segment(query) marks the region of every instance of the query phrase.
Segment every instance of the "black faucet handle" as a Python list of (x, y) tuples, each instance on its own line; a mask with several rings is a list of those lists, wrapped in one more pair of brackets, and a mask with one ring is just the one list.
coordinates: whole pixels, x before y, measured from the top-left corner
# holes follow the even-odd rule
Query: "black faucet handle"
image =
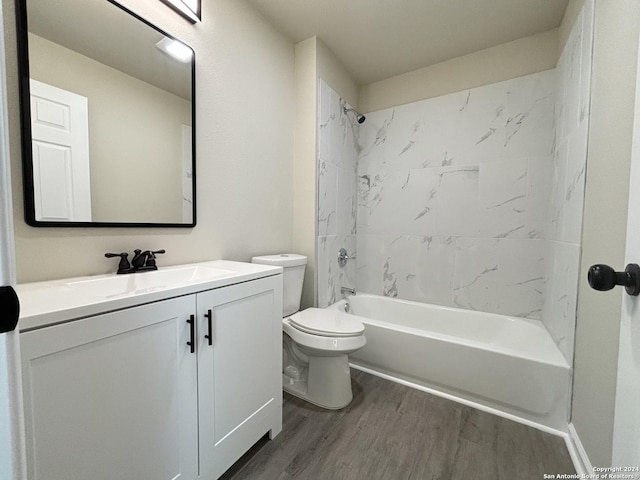
[(150, 251), (148, 256), (146, 260), (146, 266), (149, 267), (156, 267), (156, 254), (164, 254), (166, 251), (163, 249), (155, 251)]
[(120, 274), (127, 273), (131, 268), (128, 258), (128, 252), (123, 252), (121, 253), (105, 253), (105, 257), (107, 258), (120, 257), (120, 260), (117, 273)]

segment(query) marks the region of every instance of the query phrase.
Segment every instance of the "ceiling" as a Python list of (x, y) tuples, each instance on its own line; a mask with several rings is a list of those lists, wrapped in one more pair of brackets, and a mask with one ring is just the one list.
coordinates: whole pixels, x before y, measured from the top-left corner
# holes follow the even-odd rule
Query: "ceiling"
[(514, 40), (559, 27), (569, 0), (247, 0), (279, 30), (296, 43), (316, 35), (332, 50), (359, 84), (364, 85)]

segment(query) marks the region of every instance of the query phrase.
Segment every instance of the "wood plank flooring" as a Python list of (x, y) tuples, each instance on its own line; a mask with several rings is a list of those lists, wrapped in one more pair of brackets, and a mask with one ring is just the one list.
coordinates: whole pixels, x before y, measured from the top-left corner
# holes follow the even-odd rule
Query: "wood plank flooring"
[(223, 480), (508, 480), (541, 480), (544, 473), (576, 473), (563, 440), (559, 437), (423, 392), (352, 369), (354, 401), (341, 411), (324, 410), (285, 393), (283, 415), (283, 432), (272, 441), (262, 440), (223, 476)]

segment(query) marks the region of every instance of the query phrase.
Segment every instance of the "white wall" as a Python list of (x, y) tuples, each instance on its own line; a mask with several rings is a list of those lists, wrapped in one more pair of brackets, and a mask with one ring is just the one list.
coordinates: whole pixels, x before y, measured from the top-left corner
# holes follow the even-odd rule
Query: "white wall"
[(198, 224), (194, 229), (72, 229), (28, 227), (24, 222), (22, 193), (14, 6), (12, 0), (3, 0), (8, 55), (8, 77), (11, 147), (18, 281), (23, 282), (115, 271), (117, 265), (103, 257), (104, 252), (164, 248), (168, 251), (159, 261), (160, 266), (220, 258), (248, 261), (252, 255), (287, 251), (293, 248), (293, 195), (294, 59), (294, 46), (243, 0), (213, 0), (203, 4), (202, 22), (192, 25), (161, 2), (128, 0), (121, 3), (192, 47), (196, 55), (197, 192)]
[(348, 69), (319, 38), (316, 42), (317, 54), (317, 69), (318, 77), (320, 78), (341, 97), (355, 109), (359, 109), (360, 86), (353, 80), (353, 76)]
[(516, 40), (467, 55), (363, 86), (360, 92), (359, 105), (364, 112), (370, 112), (464, 90), (554, 68), (558, 57), (557, 49), (558, 29)]

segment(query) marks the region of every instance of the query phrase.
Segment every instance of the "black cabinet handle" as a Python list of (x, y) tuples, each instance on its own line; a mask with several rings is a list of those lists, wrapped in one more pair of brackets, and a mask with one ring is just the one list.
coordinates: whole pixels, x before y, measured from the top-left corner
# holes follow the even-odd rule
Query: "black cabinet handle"
[(203, 336), (208, 340), (208, 345), (212, 345), (213, 338), (212, 329), (212, 311), (210, 308), (204, 316), (207, 318), (208, 326), (208, 334)]
[(591, 266), (588, 271), (588, 282), (591, 287), (600, 291), (606, 291), (611, 289), (618, 285), (624, 286), (628, 295), (637, 296), (640, 294), (640, 265), (631, 263), (626, 266), (625, 272), (617, 272), (611, 267), (607, 265), (599, 264)]
[(186, 321), (186, 322), (190, 324), (190, 341), (186, 344), (190, 346), (190, 353), (194, 353), (195, 351), (195, 317), (194, 315), (190, 315), (190, 319)]

